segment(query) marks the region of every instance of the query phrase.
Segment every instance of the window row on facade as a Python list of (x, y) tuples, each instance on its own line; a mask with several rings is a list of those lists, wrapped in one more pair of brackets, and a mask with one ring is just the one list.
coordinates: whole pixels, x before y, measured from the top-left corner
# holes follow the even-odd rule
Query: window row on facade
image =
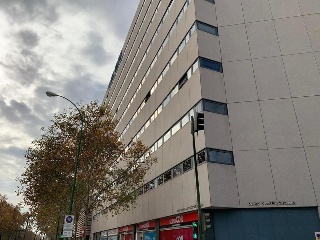
[[(228, 115), (227, 105), (225, 103), (221, 103), (209, 100), (204, 99), (200, 101), (190, 110), (181, 118), (156, 141), (155, 142), (155, 143), (151, 145), (147, 152), (139, 159), (137, 164), (138, 164), (144, 161), (144, 159), (148, 157), (164, 144), (166, 142), (181, 129), (188, 123), (191, 121), (191, 117), (195, 115), (195, 112), (207, 111), (223, 115)], [(128, 150), (133, 142), (132, 140), (128, 145), (127, 144), (126, 150)]]
[[(196, 60), (182, 77), (165, 98), (152, 114), (150, 117), (141, 128), (133, 138), (133, 141), (136, 141), (156, 118), (157, 118), (162, 111), (179, 91), (187, 81), (188, 81), (198, 68), (199, 66), (208, 68), (212, 70), (221, 72), (222, 70), (222, 64), (218, 62), (200, 57)], [(140, 112), (142, 108), (145, 104), (147, 101), (146, 99), (140, 106), (123, 131), (120, 135), (120, 140), (132, 124), (135, 119)], [(153, 87), (153, 88), (159, 84), (162, 78), (158, 78), (158, 82), (157, 80)], [(150, 93), (149, 98), (151, 95)]]
[[(177, 177), (193, 169), (194, 165), (193, 156), (190, 157), (181, 162), (158, 176), (145, 184), (141, 187), (133, 191), (133, 192), (137, 191), (138, 195), (144, 194), (151, 190), (156, 188)], [(228, 165), (234, 165), (234, 156), (232, 151), (222, 150), (220, 149), (206, 148), (196, 153), (196, 161), (198, 165), (202, 164), (206, 162), (210, 163), (214, 163)], [(103, 210), (95, 215), (97, 216), (103, 214), (105, 210)]]
[[(143, 43), (152, 23), (152, 21), (150, 21), (145, 31), (138, 47), (134, 55), (132, 60), (130, 61), (131, 63), (124, 78), (124, 80), (125, 80), (130, 72), (131, 69), (141, 48)], [(134, 45), (138, 36), (138, 34), (141, 30), (142, 28), (142, 24), (146, 21), (144, 21), (147, 15), (146, 13), (141, 23), (141, 25), (135, 38), (132, 44), (132, 46), (128, 55), (124, 63), (124, 67), (125, 66), (134, 47)], [(152, 19), (154, 19), (156, 15), (160, 8), (161, 2), (161, 0), (160, 0), (152, 16)], [(144, 55), (145, 55), (149, 52), (150, 48), (150, 43), (149, 45)], [(170, 3), (165, 12), (165, 13), (169, 11), (171, 7), (171, 5)], [(120, 80), (121, 77), (124, 70), (124, 68), (123, 68), (120, 74), (118, 79)], [(148, 12), (150, 8), (151, 4), (152, 1), (151, 1), (146, 12)], [(119, 93), (118, 91), (116, 98), (115, 96), (115, 100), (118, 97)], [(123, 81), (120, 88), (122, 87), (125, 81)], [(135, 75), (135, 77), (138, 71), (139, 70), (136, 70)], [(157, 32), (157, 29), (156, 31), (153, 38), (154, 38)], [(118, 85), (116, 85), (113, 92), (114, 92), (117, 86)], [(171, 0), (171, 2), (173, 1), (175, 0)], [(111, 97), (110, 100), (111, 102)]]
[[(217, 36), (218, 32), (217, 28), (201, 22), (196, 21), (192, 26), (177, 48), (159, 76), (142, 102), (124, 129), (122, 134), (124, 134), (135, 119), (144, 106), (146, 102), (154, 92), (156, 89), (158, 85), (162, 80), (172, 65), (175, 61), (177, 57), (181, 52), (184, 48), (195, 31), (197, 25), (198, 30), (202, 30), (213, 34)], [(154, 66), (157, 59), (157, 54), (156, 56), (138, 87), (132, 97), (125, 110), (119, 119), (118, 125), (125, 115), (130, 106), (133, 102), (137, 95), (150, 71), (150, 69)], [(221, 63), (217, 63), (218, 67), (220, 68)], [(222, 67), (221, 70), (217, 69), (216, 71), (222, 72)], [(188, 74), (190, 70), (189, 68), (188, 72)], [(130, 86), (130, 85), (127, 89), (128, 90)]]
[[(124, 65), (125, 65), (130, 55), (137, 38), (148, 12), (152, 2), (151, 0), (149, 4), (148, 8), (145, 14), (135, 38), (133, 41), (132, 46), (128, 54), (125, 54), (126, 51), (130, 42), (133, 32), (140, 17), (142, 11), (145, 0), (144, 0), (142, 4), (139, 12), (131, 31), (126, 45), (122, 52), (122, 53), (126, 55), (126, 59)], [(160, 8), (161, 2), (161, 0), (159, 0), (158, 4), (152, 16), (148, 26), (145, 32), (135, 55), (132, 61), (133, 62), (134, 62), (143, 42), (144, 42), (146, 35), (150, 28), (151, 24), (155, 18), (156, 15)], [(162, 26), (163, 22), (168, 14), (169, 11), (175, 0), (171, 0), (154, 34), (147, 49), (147, 50), (154, 41), (155, 38), (159, 31), (161, 26)], [(112, 85), (118, 69), (116, 66), (115, 69), (112, 75), (111, 79), (109, 83), (108, 90), (110, 89)], [(109, 102), (110, 103), (112, 97), (119, 81), (118, 81), (115, 86), (113, 91), (110, 95)], [(183, 7), (179, 14), (178, 18), (176, 19), (181, 19), (184, 7)], [(124, 69), (122, 69), (118, 79), (120, 79), (122, 75)], [(214, 0), (205, 0), (209, 2), (214, 3)], [(128, 74), (131, 68), (132, 64), (131, 64), (129, 69), (127, 73)]]
[[(170, 59), (157, 79), (149, 92), (150, 97), (151, 95), (155, 90), (157, 86), (162, 80), (170, 68), (177, 56), (182, 50), (189, 40), (192, 34), (194, 33), (195, 26), (194, 24), (188, 32), (186, 36), (181, 43), (175, 53), (178, 52), (177, 54), (174, 54), (171, 59)], [(153, 61), (139, 85), (137, 89), (135, 91), (132, 97), (125, 110), (121, 116), (119, 120), (119, 122), (122, 120), (126, 113), (129, 107), (130, 107), (137, 95), (145, 81), (145, 80), (155, 63), (158, 57), (157, 58), (157, 54)], [(129, 121), (128, 125), (131, 125), (130, 121), (132, 120), (133, 121), (137, 112), (138, 114), (142, 109), (144, 107), (145, 101), (143, 101), (138, 108), (136, 112), (133, 116)], [(130, 85), (127, 89), (128, 90), (130, 86)], [(125, 95), (128, 92), (126, 91)], [(160, 51), (157, 53), (161, 53)]]
[[(141, 195), (151, 190), (156, 188), (173, 179), (189, 171), (194, 168), (193, 156), (192, 156), (160, 175), (147, 183), (142, 187), (138, 189), (138, 194)], [(205, 162), (215, 163), (222, 164), (230, 165), (234, 165), (234, 161), (233, 152), (229, 151), (217, 149), (207, 148), (196, 154), (196, 160), (198, 165), (199, 165)]]
[[(141, 65), (149, 51), (151, 46), (160, 30), (164, 21), (168, 15), (175, 0), (171, 0), (164, 13), (157, 28), (156, 29), (150, 41), (141, 61), (140, 62), (139, 66), (136, 70), (134, 76), (131, 80), (129, 84), (130, 85), (131, 85), (140, 69)], [(141, 48), (147, 34), (153, 21), (151, 21), (150, 21), (145, 31), (138, 47), (129, 67), (125, 77), (123, 78), (124, 80), (120, 88), (122, 87), (132, 67)], [(160, 0), (156, 8), (152, 17), (152, 20), (154, 19), (156, 15), (160, 8), (161, 2), (161, 0)], [(131, 52), (133, 48), (133, 45), (128, 56), (124, 64), (124, 66), (125, 66)], [(123, 68), (118, 79), (120, 80), (121, 77), (124, 70)], [(119, 104), (119, 108), (123, 100), (123, 97)], [(115, 96), (115, 100), (118, 97), (119, 93), (118, 91), (116, 98)], [(115, 101), (114, 102), (112, 108), (114, 107)], [(114, 90), (114, 92), (116, 88), (115, 86)], [(149, 4), (148, 11), (150, 6)], [(141, 27), (139, 30), (140, 31)], [(111, 97), (110, 100), (111, 102)]]
[[(122, 58), (125, 54), (127, 56), (126, 60), (126, 62), (131, 52), (132, 48), (131, 48), (129, 53), (126, 53), (126, 51), (130, 42), (133, 32), (135, 29), (138, 21), (140, 17), (141, 13), (143, 9), (144, 4), (146, 0), (143, 0), (142, 4), (134, 24), (131, 30), (130, 35), (127, 41), (126, 45), (122, 51), (121, 51), (120, 55), (122, 55), (121, 58), (120, 62), (118, 64), (119, 66), (122, 59)], [(107, 92), (109, 91), (112, 85), (118, 69), (118, 67), (115, 67), (115, 68), (112, 75), (111, 79), (110, 79), (108, 87)], [(107, 93), (111, 95), (112, 97), (113, 93)], [(135, 40), (137, 38), (137, 34), (136, 36)], [(118, 84), (116, 84), (115, 89), (117, 85)], [(140, 25), (139, 30), (141, 27)], [(111, 100), (110, 98), (109, 102)], [(161, 3), (161, 0), (160, 1)], [(151, 2), (150, 3), (151, 5)], [(146, 13), (147, 15), (147, 12)], [(134, 42), (133, 43), (134, 45)]]
[[(170, 29), (169, 29), (167, 34), (165, 38), (159, 48), (147, 70), (134, 93), (133, 96), (128, 104), (128, 105), (124, 112), (120, 118), (121, 119), (125, 115), (126, 111), (130, 106), (137, 95), (142, 86), (149, 74), (151, 70), (160, 56), (168, 41), (170, 37), (173, 33), (181, 19), (191, 1), (192, 0), (186, 0), (184, 5), (178, 15)], [(168, 14), (165, 14), (159, 24), (158, 27), (155, 32), (137, 68), (133, 77), (129, 83), (129, 84), (123, 96), (120, 101), (117, 109), (119, 109), (121, 106), (132, 84), (136, 78), (137, 75), (155, 39), (162, 26), (164, 19), (167, 15)], [(169, 13), (169, 11), (172, 5), (175, 0), (172, 0), (169, 5), (166, 12)], [(112, 108), (114, 107), (115, 101), (113, 102)], [(133, 63), (132, 61), (130, 68), (128, 69), (130, 70)], [(125, 76), (125, 80), (129, 72), (128, 70), (126, 77)], [(115, 111), (116, 115), (117, 111)]]

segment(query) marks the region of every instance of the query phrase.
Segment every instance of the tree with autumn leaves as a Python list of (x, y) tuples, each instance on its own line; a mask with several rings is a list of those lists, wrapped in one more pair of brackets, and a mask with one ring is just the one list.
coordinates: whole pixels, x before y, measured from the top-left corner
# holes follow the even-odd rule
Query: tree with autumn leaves
[(25, 155), (27, 166), (20, 179), (21, 186), (18, 192), (24, 196), (25, 203), (29, 205), (31, 213), (36, 219), (39, 230), (50, 236), (54, 236), (57, 230), (61, 231), (62, 216), (68, 212), (75, 163), (75, 159), (79, 137), (81, 120), (80, 111), (83, 118), (83, 134), (79, 161), (73, 209), (73, 214), (77, 217), (83, 209), (88, 217), (94, 210), (104, 209), (115, 214), (130, 209), (134, 204), (138, 194), (136, 190), (143, 184), (146, 173), (157, 159), (149, 157), (144, 157), (148, 149), (139, 140), (126, 147), (119, 139), (119, 133), (115, 131), (117, 121), (113, 119), (111, 112), (107, 106), (99, 105), (96, 100), (84, 106), (79, 105), (79, 111), (69, 109), (60, 114), (55, 114), (51, 125), (46, 129), (42, 129), (43, 135), (38, 139), (34, 140)]
[(26, 215), (22, 213), (20, 209), (20, 205), (14, 205), (8, 202), (8, 200), (6, 196), (0, 194), (0, 239), (4, 240), (5, 239), (15, 239), (18, 234), (26, 220)]

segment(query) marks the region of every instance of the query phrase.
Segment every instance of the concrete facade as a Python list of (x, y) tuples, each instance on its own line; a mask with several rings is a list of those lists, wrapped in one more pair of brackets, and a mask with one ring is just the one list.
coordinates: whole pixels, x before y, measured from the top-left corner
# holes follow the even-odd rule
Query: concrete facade
[[(106, 93), (105, 102), (111, 106), (116, 118), (121, 119), (116, 131), (123, 132), (122, 139), (127, 145), (138, 133), (140, 139), (151, 148), (158, 161), (147, 175), (146, 183), (155, 179), (155, 188), (144, 192), (139, 196), (136, 208), (113, 217), (97, 211), (92, 222), (92, 233), (98, 233), (106, 230), (162, 218), (196, 210), (195, 177), (191, 168), (174, 178), (175, 167), (192, 156), (192, 137), (190, 133), (190, 114), (187, 121), (185, 115), (204, 99), (224, 104), (227, 108), (227, 115), (199, 108), (205, 113), (205, 130), (196, 137), (196, 151), (206, 150), (206, 161), (199, 165), (201, 201), (203, 209), (239, 209), (319, 207), (320, 195), (320, 18), (320, 0), (215, 0), (215, 2), (203, 0), (141, 0), (123, 48), (122, 59), (113, 81)], [(207, 59), (222, 63), (223, 71), (216, 71), (206, 65), (202, 59)], [(233, 162), (226, 164), (219, 162), (219, 153), (233, 154)], [(160, 185), (157, 178), (170, 170), (172, 179)], [(186, 74), (188, 80), (181, 86), (177, 85)], [(166, 139), (164, 143), (153, 146), (160, 139)], [(218, 28), (218, 34), (213, 34), (213, 27)], [(169, 93), (170, 101), (165, 102)], [(165, 134), (170, 130), (170, 138)]]

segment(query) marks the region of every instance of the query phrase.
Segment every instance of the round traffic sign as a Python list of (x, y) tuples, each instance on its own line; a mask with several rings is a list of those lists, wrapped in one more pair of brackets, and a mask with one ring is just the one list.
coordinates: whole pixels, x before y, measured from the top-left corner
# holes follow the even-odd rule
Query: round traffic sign
[(69, 216), (66, 217), (66, 223), (72, 223), (73, 221), (73, 217), (69, 215)]

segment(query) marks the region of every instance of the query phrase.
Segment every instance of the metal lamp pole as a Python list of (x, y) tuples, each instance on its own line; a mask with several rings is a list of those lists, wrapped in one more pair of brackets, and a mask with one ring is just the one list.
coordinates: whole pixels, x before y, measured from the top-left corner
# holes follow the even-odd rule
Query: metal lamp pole
[(195, 125), (195, 121), (193, 116), (191, 116), (191, 129), (193, 144), (193, 160), (195, 173), (196, 187), (197, 204), (198, 216), (198, 226), (199, 240), (203, 240), (203, 226), (201, 212), (201, 205), (200, 194), (199, 183), (198, 168), (198, 164), (196, 158), (196, 153), (195, 134), (195, 130), (196, 132)]
[(49, 91), (47, 91), (45, 92), (48, 97), (60, 97), (65, 99), (68, 101), (78, 110), (80, 117), (81, 122), (80, 127), (80, 134), (78, 144), (76, 157), (75, 162), (74, 175), (72, 187), (72, 192), (70, 201), (69, 210), (68, 214), (71, 215), (73, 206), (74, 196), (76, 185), (76, 181), (78, 166), (79, 157), (81, 149), (81, 144), (83, 135), (83, 131), (84, 119), (80, 110), (71, 100), (65, 97)]

